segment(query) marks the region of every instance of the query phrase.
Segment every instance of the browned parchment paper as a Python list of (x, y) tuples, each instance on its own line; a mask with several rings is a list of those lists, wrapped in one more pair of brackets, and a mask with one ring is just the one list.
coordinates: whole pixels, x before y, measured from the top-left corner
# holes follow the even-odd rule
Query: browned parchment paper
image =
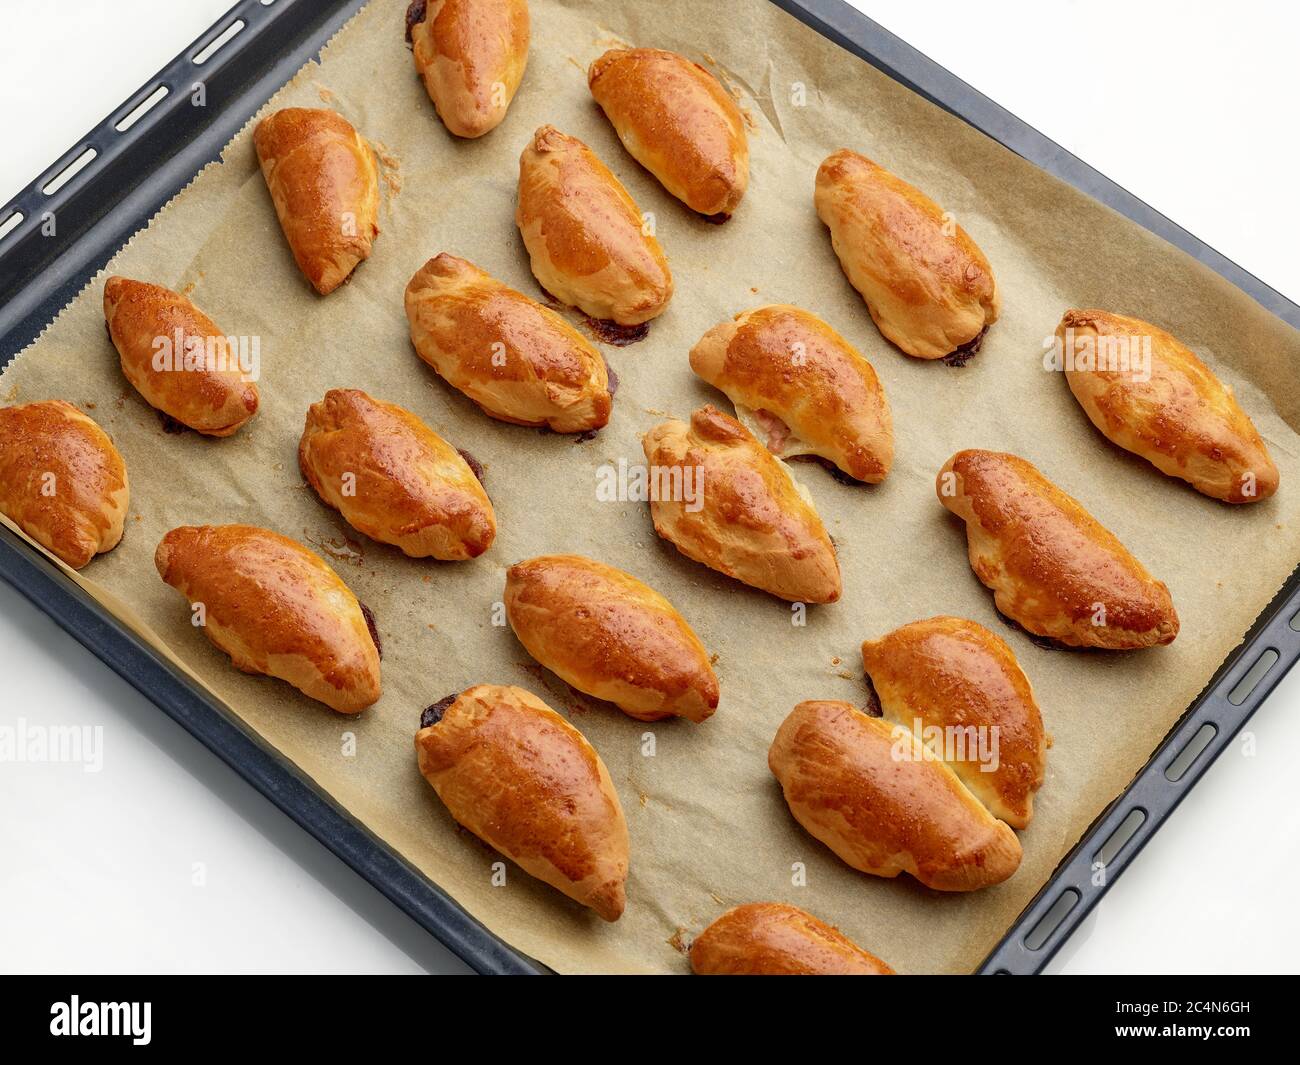
[[(762, 0), (532, 0), (533, 43), (527, 76), (503, 126), (477, 142), (447, 135), (416, 77), (403, 37), (403, 0), (375, 0), (270, 105), (334, 106), (377, 145), (388, 184), (375, 252), (347, 285), (323, 300), (301, 278), (283, 241), (246, 130), (115, 258), (107, 270), (185, 290), (229, 333), (262, 337), (262, 411), (233, 439), (170, 434), (123, 378), (103, 327), (101, 275), (2, 376), (5, 402), (61, 397), (82, 405), (111, 433), (131, 469), (132, 513), (123, 543), (83, 571), (88, 585), (194, 672), (246, 722), (502, 938), (562, 972), (686, 972), (680, 945), (728, 906), (749, 900), (786, 899), (826, 919), (906, 973), (973, 969), (1104, 805), (1123, 789), (1300, 558), (1299, 335), (1210, 271), (895, 84)], [(770, 737), (797, 700), (816, 697), (865, 702), (859, 642), (937, 612), (969, 616), (1009, 639), (1034, 685), (1055, 743), (1020, 871), (1003, 886), (952, 897), (851, 872), (793, 822), (765, 763)], [(725, 399), (692, 377), (686, 352), (708, 327), (743, 308), (780, 300), (819, 313), (874, 362), (895, 413), (898, 461), (881, 487), (845, 487), (815, 465), (795, 464), (838, 543), (846, 594), (795, 627), (789, 606), (689, 562), (655, 536), (645, 503), (597, 501), (599, 466), (642, 460), (638, 437), (660, 419)], [(409, 343), (401, 296), (407, 279), (427, 258), (447, 249), (538, 297), (513, 221), (518, 155), (535, 127), (548, 122), (587, 141), (651, 213), (676, 277), (676, 297), (642, 344), (605, 352), (622, 381), (611, 425), (590, 443), (492, 422), (419, 362)], [(422, 706), (478, 681), (524, 685), (570, 715), (607, 761), (629, 820), (633, 854), (626, 916), (610, 926), (510, 866), (505, 887), (490, 886), (494, 852), (456, 828), (416, 769), (412, 740)], [(1042, 650), (1002, 624), (966, 562), (964, 532), (934, 498), (934, 473), (960, 447), (1007, 449), (1027, 457), (1110, 527), (1173, 592), (1183, 629), (1173, 646), (1121, 656)], [(317, 547), (376, 614), (385, 646), (383, 699), (358, 718), (341, 718), (278, 681), (241, 675), (190, 624), (185, 602), (155, 576), (151, 555), (164, 531), (181, 523), (263, 524)], [(1230, 509), (1107, 444), (1084, 418), (1059, 374), (1042, 370), (1043, 343), (1066, 306), (1100, 306), (1154, 321), (1183, 338), (1236, 390), (1282, 470), (1280, 494), (1263, 505)], [(583, 552), (632, 572), (671, 598), (716, 655), (723, 702), (709, 722), (644, 725), (574, 696), (533, 664), (495, 613), (507, 565), (538, 553)], [(910, 360), (884, 342), (842, 274), (811, 204), (814, 174), (822, 157), (842, 145), (862, 150), (950, 208), (992, 260), (1005, 302), (980, 354), (964, 369)], [(357, 387), (410, 408), (483, 461), (501, 529), (493, 549), (473, 563), (416, 562), (354, 533), (303, 484), (295, 454), (306, 408), (330, 387)], [(715, 69), (752, 117), (752, 186), (735, 219), (718, 228), (694, 219), (624, 152), (585, 88), (587, 62), (619, 41), (676, 49)]]

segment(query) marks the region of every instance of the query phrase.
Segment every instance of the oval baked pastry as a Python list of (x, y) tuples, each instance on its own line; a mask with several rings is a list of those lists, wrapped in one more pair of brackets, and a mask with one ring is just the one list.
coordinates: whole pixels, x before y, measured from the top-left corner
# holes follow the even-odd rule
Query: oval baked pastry
[(496, 530), (493, 507), (476, 473), (461, 454), (412, 413), (353, 389), (333, 389), (309, 409), (299, 447), (299, 463), (305, 478), (325, 503), (339, 511), (352, 527), (375, 540), (397, 546), (408, 556), (461, 561), (479, 556), (492, 544)]
[(859, 947), (835, 928), (795, 906), (769, 902), (740, 905), (726, 912), (709, 925), (693, 942), (690, 949), (690, 960), (693, 971), (700, 975), (789, 976), (808, 975), (893, 975), (893, 971), (887, 964)]
[(836, 551), (808, 495), (783, 462), (773, 457), (739, 422), (709, 405), (694, 412), (689, 425), (680, 421), (665, 422), (647, 432), (641, 440), (650, 472), (650, 507), (656, 532), (688, 557), (751, 586), (792, 602), (827, 603), (838, 600), (842, 587)]
[(581, 692), (616, 704), (626, 715), (646, 722), (676, 716), (699, 722), (711, 716), (718, 706), (719, 688), (707, 652), (692, 629), (667, 599), (631, 575), (608, 565), (575, 555), (551, 555), (520, 562), (508, 569), (504, 600), (507, 618), (518, 639), (532, 657)]
[(769, 763), (795, 819), (853, 869), (890, 879), (905, 871), (932, 890), (971, 891), (1005, 881), (1017, 870), (1023, 853), (1018, 840), (1008, 825), (992, 817), (945, 764), (927, 751), (909, 730), (869, 716), (843, 701), (810, 701), (799, 703), (780, 726), (769, 752)]
[(987, 328), (998, 318), (999, 299), (991, 267), (974, 241), (946, 212), (917, 189), (860, 154), (844, 149), (829, 155), (816, 173), (815, 210), (829, 229), (833, 247), (851, 284), (862, 296), (874, 321), (884, 336), (908, 355), (928, 359), (975, 354)]
[(347, 120), (332, 110), (290, 107), (276, 111), (258, 123), (252, 140), (286, 240), (302, 273), (322, 295), (330, 293), (348, 278), (357, 264), (368, 257), (378, 233), (379, 173), (372, 149)]
[(743, 117), (734, 99), (707, 70), (677, 53), (651, 48), (610, 49), (591, 63), (587, 74), (591, 93), (606, 114), (627, 151), (659, 180), (666, 190), (696, 212), (723, 221), (737, 208), (746, 190), (749, 174), (749, 155)]
[(606, 363), (596, 349), (558, 314), (503, 284), (466, 260), (444, 253), (428, 261), (410, 280), (404, 296), (412, 343), (421, 359), (494, 418), (516, 424), (547, 427), (561, 433), (591, 431), (607, 425), (613, 406)]
[(419, 769), (456, 821), (529, 873), (591, 909), (606, 921), (617, 921), (624, 909), (629, 857), (628, 831), (619, 800), (603, 761), (581, 733), (530, 692), (511, 686), (477, 685), (426, 709), (415, 739)]
[(862, 643), (863, 663), (887, 720), (913, 731), (925, 744), (927, 735), (953, 739), (949, 749), (936, 752), (993, 815), (1022, 830), (1032, 820), (1034, 795), (1044, 781), (1046, 741), (1040, 712), (1031, 686), (1008, 644), (981, 625), (961, 618), (942, 616), (907, 624), (877, 640)]
[(668, 264), (657, 240), (647, 229), (641, 212), (624, 187), (584, 143), (548, 125), (539, 128), (521, 156), (516, 222), (530, 257), (531, 270), (543, 288), (561, 302), (576, 306), (592, 318), (629, 326), (640, 326), (663, 312), (672, 296), (673, 284)]
[(109, 551), (119, 543), (130, 498), (126, 464), (106, 433), (92, 419), (72, 405), (59, 399), (0, 408), (0, 511), (31, 538), (76, 570), (87, 565), (96, 554)]
[(1207, 496), (1231, 503), (1253, 503), (1271, 497), (1279, 486), (1279, 472), (1257, 430), (1231, 392), (1195, 354), (1168, 332), (1141, 320), (1100, 310), (1067, 310), (1055, 333), (1061, 343), (1067, 384), (1091, 421), (1110, 441), (1152, 463), (1161, 472), (1184, 480)]
[(1179, 621), (1165, 583), (1155, 580), (1135, 557), (1079, 503), (1048, 480), (1034, 465), (1016, 455), (975, 449), (958, 452), (941, 469), (935, 487), (942, 504), (965, 521), (970, 562), (977, 577), (994, 592), (997, 609), (1034, 635), (1051, 638), (1067, 646), (1113, 649), (1131, 649), (1170, 643), (1178, 633)]
[(439, 115), (449, 131), (458, 137), (477, 138), (499, 126), (523, 77), (528, 57), (530, 31), (529, 8), (524, 0), (413, 0), (407, 11), (407, 38), (411, 43), (416, 68)]
[(218, 526), (181, 526), (170, 531), (161, 539), (154, 558), (161, 579), (181, 592), (196, 610), (192, 618), (214, 645), (228, 654), (237, 670), (279, 678), (340, 713), (357, 713), (377, 701), (381, 694), (379, 639), (368, 614), (347, 586), (323, 560), (297, 542), (274, 532), (253, 526), (235, 524)]
[(701, 378), (725, 393), (735, 406), (737, 418), (776, 456), (818, 455), (857, 480), (879, 484), (892, 465), (894, 446), (891, 412), (873, 367), (843, 337), (816, 316), (791, 305), (770, 305), (745, 311), (709, 330), (690, 352), (691, 367)]
[(239, 348), (200, 310), (184, 295), (163, 287), (114, 275), (104, 283), (103, 306), (110, 337), (118, 352), (123, 374), (151, 406), (186, 426), (208, 436), (223, 437), (233, 434), (255, 415), (259, 401), (257, 387), (250, 375), (253, 367), (241, 365)]

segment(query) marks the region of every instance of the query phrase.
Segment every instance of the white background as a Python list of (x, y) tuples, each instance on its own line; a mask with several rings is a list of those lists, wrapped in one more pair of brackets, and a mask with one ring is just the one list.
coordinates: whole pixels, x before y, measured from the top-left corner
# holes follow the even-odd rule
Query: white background
[[(103, 771), (89, 774), (74, 766), (0, 764), (0, 969), (15, 971), (467, 971), (454, 958), (7, 585), (0, 584), (0, 724), (102, 725)], [(1295, 112), (1300, 4), (1031, 0), (990, 4), (904, 0), (855, 0), (855, 6), (1293, 299), (1300, 300), (1295, 194), (1300, 162)], [(1300, 933), (1294, 886), (1300, 878), (1300, 814), (1292, 775), (1300, 739), (1300, 674), (1297, 670), (1252, 720), (1253, 757), (1238, 743), (1217, 763), (1052, 965), (1051, 971), (1075, 973), (1295, 972)], [(0, 157), (1, 205), (222, 14), (227, 0), (62, 0), (56, 3), (6, 2), (0, 41), (0, 100), (4, 105), (4, 150)]]

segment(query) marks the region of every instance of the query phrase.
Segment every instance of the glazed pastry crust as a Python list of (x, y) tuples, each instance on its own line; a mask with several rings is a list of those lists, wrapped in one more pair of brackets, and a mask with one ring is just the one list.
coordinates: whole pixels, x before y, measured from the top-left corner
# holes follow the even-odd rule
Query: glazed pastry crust
[(829, 228), (833, 247), (851, 284), (862, 296), (881, 333), (908, 355), (928, 359), (941, 358), (976, 340), (998, 317), (999, 298), (991, 266), (972, 238), (923, 193), (858, 153), (843, 149), (826, 158), (816, 175), (815, 194), (816, 213)]
[[(103, 304), (110, 337), (119, 354), (123, 374), (149, 404), (184, 425), (208, 436), (223, 437), (233, 434), (253, 417), (260, 401), (255, 383), (243, 374), (238, 364), (238, 352), (229, 345), (225, 334), (185, 296), (160, 286), (114, 275), (105, 282)], [(185, 356), (185, 345), (191, 339), (203, 342), (203, 356), (211, 349), (215, 364), (207, 368), (189, 363)], [(167, 338), (175, 364), (155, 369), (156, 338)], [(178, 349), (175, 339), (178, 330), (184, 339)]]
[[(501, 123), (525, 73), (531, 32), (527, 0), (427, 0), (416, 0), (407, 19), (415, 65), (442, 121), (454, 136), (479, 138)], [(409, 22), (420, 6), (425, 10), (419, 22)]]
[(1147, 460), (1165, 474), (1185, 480), (1203, 494), (1230, 503), (1258, 502), (1275, 494), (1280, 476), (1258, 431), (1230, 391), (1194, 353), (1169, 333), (1141, 320), (1099, 310), (1067, 310), (1055, 333), (1064, 346), (1071, 335), (1076, 345), (1086, 336), (1096, 351), (1099, 337), (1138, 343), (1150, 337), (1151, 353), (1149, 381), (1119, 367), (1065, 369), (1069, 388), (1095, 426), (1113, 443)]
[(993, 815), (1022, 830), (1032, 819), (1034, 794), (1043, 784), (1046, 756), (1046, 741), (1041, 716), (1031, 686), (1007, 643), (976, 622), (954, 617), (941, 616), (904, 625), (878, 640), (862, 643), (862, 658), (886, 719), (905, 728), (976, 729), (997, 737), (997, 769), (983, 772), (974, 736), (967, 732), (966, 758), (945, 757), (946, 764)]
[(883, 481), (892, 463), (894, 447), (891, 412), (873, 367), (842, 336), (814, 315), (791, 305), (769, 305), (741, 313), (709, 330), (689, 353), (692, 369), (705, 381), (724, 392), (739, 411), (746, 407), (768, 433), (760, 438), (776, 456), (811, 454), (825, 458), (851, 477), (873, 483)]
[(669, 265), (656, 238), (644, 232), (641, 212), (624, 187), (584, 143), (547, 125), (539, 128), (521, 156), (516, 222), (530, 256), (531, 269), (542, 287), (560, 301), (577, 307), (590, 316), (628, 326), (643, 324), (663, 312), (672, 296), (673, 286)]
[(320, 294), (328, 294), (338, 287), (361, 261), (369, 257), (374, 239), (378, 235), (379, 177), (373, 151), (352, 125), (338, 113), (325, 109), (284, 108), (263, 119), (254, 130), (254, 146), (281, 225), (298, 267)]
[(216, 647), (229, 654), (235, 667), (243, 672), (263, 674), (286, 681), (310, 697), (342, 713), (356, 713), (377, 701), (381, 693), (379, 650), (357, 598), (325, 562), (297, 542), (269, 530), (246, 525), (180, 526), (161, 538), (154, 560), (162, 580), (179, 590), (191, 604), (203, 603), (205, 618), (202, 630)]
[(709, 405), (693, 413), (690, 425), (676, 420), (663, 423), (646, 433), (641, 443), (650, 468), (677, 472), (684, 486), (689, 476), (702, 485), (698, 506), (685, 498), (650, 499), (655, 531), (688, 557), (737, 580), (792, 602), (827, 603), (836, 601), (843, 590), (835, 549), (811, 501), (803, 494), (785, 464), (771, 455), (740, 423)]
[(1052, 638), (1068, 646), (1113, 649), (1133, 649), (1172, 642), (1180, 625), (1166, 585), (1152, 577), (1115, 536), (1094, 519), (1076, 500), (1058, 488), (1030, 463), (1012, 454), (968, 449), (953, 456), (939, 473), (935, 488), (942, 504), (966, 522), (970, 563), (977, 577), (993, 591), (998, 609), (1033, 634)]
[(707, 70), (676, 53), (652, 48), (612, 49), (592, 62), (588, 71), (589, 88), (629, 153), (674, 196), (703, 216), (730, 215), (738, 206), (746, 190), (749, 173), (749, 156), (743, 117), (734, 99)]
[(548, 427), (556, 432), (583, 432), (606, 426), (613, 408), (606, 364), (596, 349), (558, 314), (501, 283), (471, 263), (445, 252), (428, 261), (411, 279), (404, 295), (412, 342), (421, 359), (494, 418), (516, 424)]
[(309, 409), (299, 447), (299, 463), (305, 478), (325, 503), (341, 512), (350, 525), (373, 539), (399, 547), (408, 556), (455, 560), (473, 559), (488, 549), (496, 533), (493, 507), (478, 478), (460, 453), (411, 413), (395, 405), (381, 402), (358, 390), (333, 389)]
[[(969, 891), (1005, 881), (1017, 870), (1023, 852), (1011, 828), (991, 816), (944, 763), (931, 756), (908, 731), (867, 715), (845, 702), (811, 701), (798, 704), (780, 727), (769, 751), (769, 766), (780, 783), (792, 813), (802, 826), (854, 869), (888, 879), (906, 871), (928, 887), (942, 891)], [(896, 749), (907, 757), (894, 757)]]
[(594, 911), (607, 922), (617, 920), (624, 910), (629, 857), (628, 833), (620, 802), (603, 762), (581, 733), (533, 694), (516, 687), (477, 684), (460, 694), (437, 722), (418, 731), (415, 742), (419, 768), (455, 820), (529, 873)]
[(578, 555), (539, 556), (510, 567), (505, 590), (506, 615), (513, 630), (530, 655), (573, 687), (593, 697), (615, 703), (627, 716), (651, 722), (676, 715), (699, 723), (713, 714), (719, 702), (719, 688), (707, 653), (692, 629), (667, 599), (628, 573)]
[(859, 947), (836, 929), (808, 913), (793, 906), (770, 902), (741, 905), (726, 912), (707, 927), (694, 941), (690, 949), (690, 959), (693, 971), (700, 975), (792, 976), (799, 975), (893, 975), (893, 971), (887, 964)]
[(126, 465), (106, 433), (89, 417), (68, 402), (53, 400), (0, 408), (0, 511), (27, 535), (76, 570), (86, 565), (96, 554), (109, 551), (119, 543), (130, 498)]

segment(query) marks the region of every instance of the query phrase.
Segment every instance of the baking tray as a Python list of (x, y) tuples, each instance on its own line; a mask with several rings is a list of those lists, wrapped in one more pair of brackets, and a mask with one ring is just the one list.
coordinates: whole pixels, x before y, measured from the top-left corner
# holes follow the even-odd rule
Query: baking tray
[[(0, 211), (0, 368), (32, 341), (112, 255), (207, 164), (271, 95), (292, 77), (361, 6), (364, 0), (242, 0)], [(500, 940), (377, 838), (195, 683), (123, 626), (30, 545), (0, 526), (0, 575), (232, 767), (283, 811), (480, 973), (540, 973), (548, 970)], [(1297, 570), (1123, 794), (1097, 819), (977, 971), (984, 973), (1039, 973), (1300, 656), (1300, 575)], [(845, 49), (1019, 154), (1169, 241), (1236, 285), (1277, 316), (1300, 329), (1300, 307), (840, 0), (770, 0)]]

